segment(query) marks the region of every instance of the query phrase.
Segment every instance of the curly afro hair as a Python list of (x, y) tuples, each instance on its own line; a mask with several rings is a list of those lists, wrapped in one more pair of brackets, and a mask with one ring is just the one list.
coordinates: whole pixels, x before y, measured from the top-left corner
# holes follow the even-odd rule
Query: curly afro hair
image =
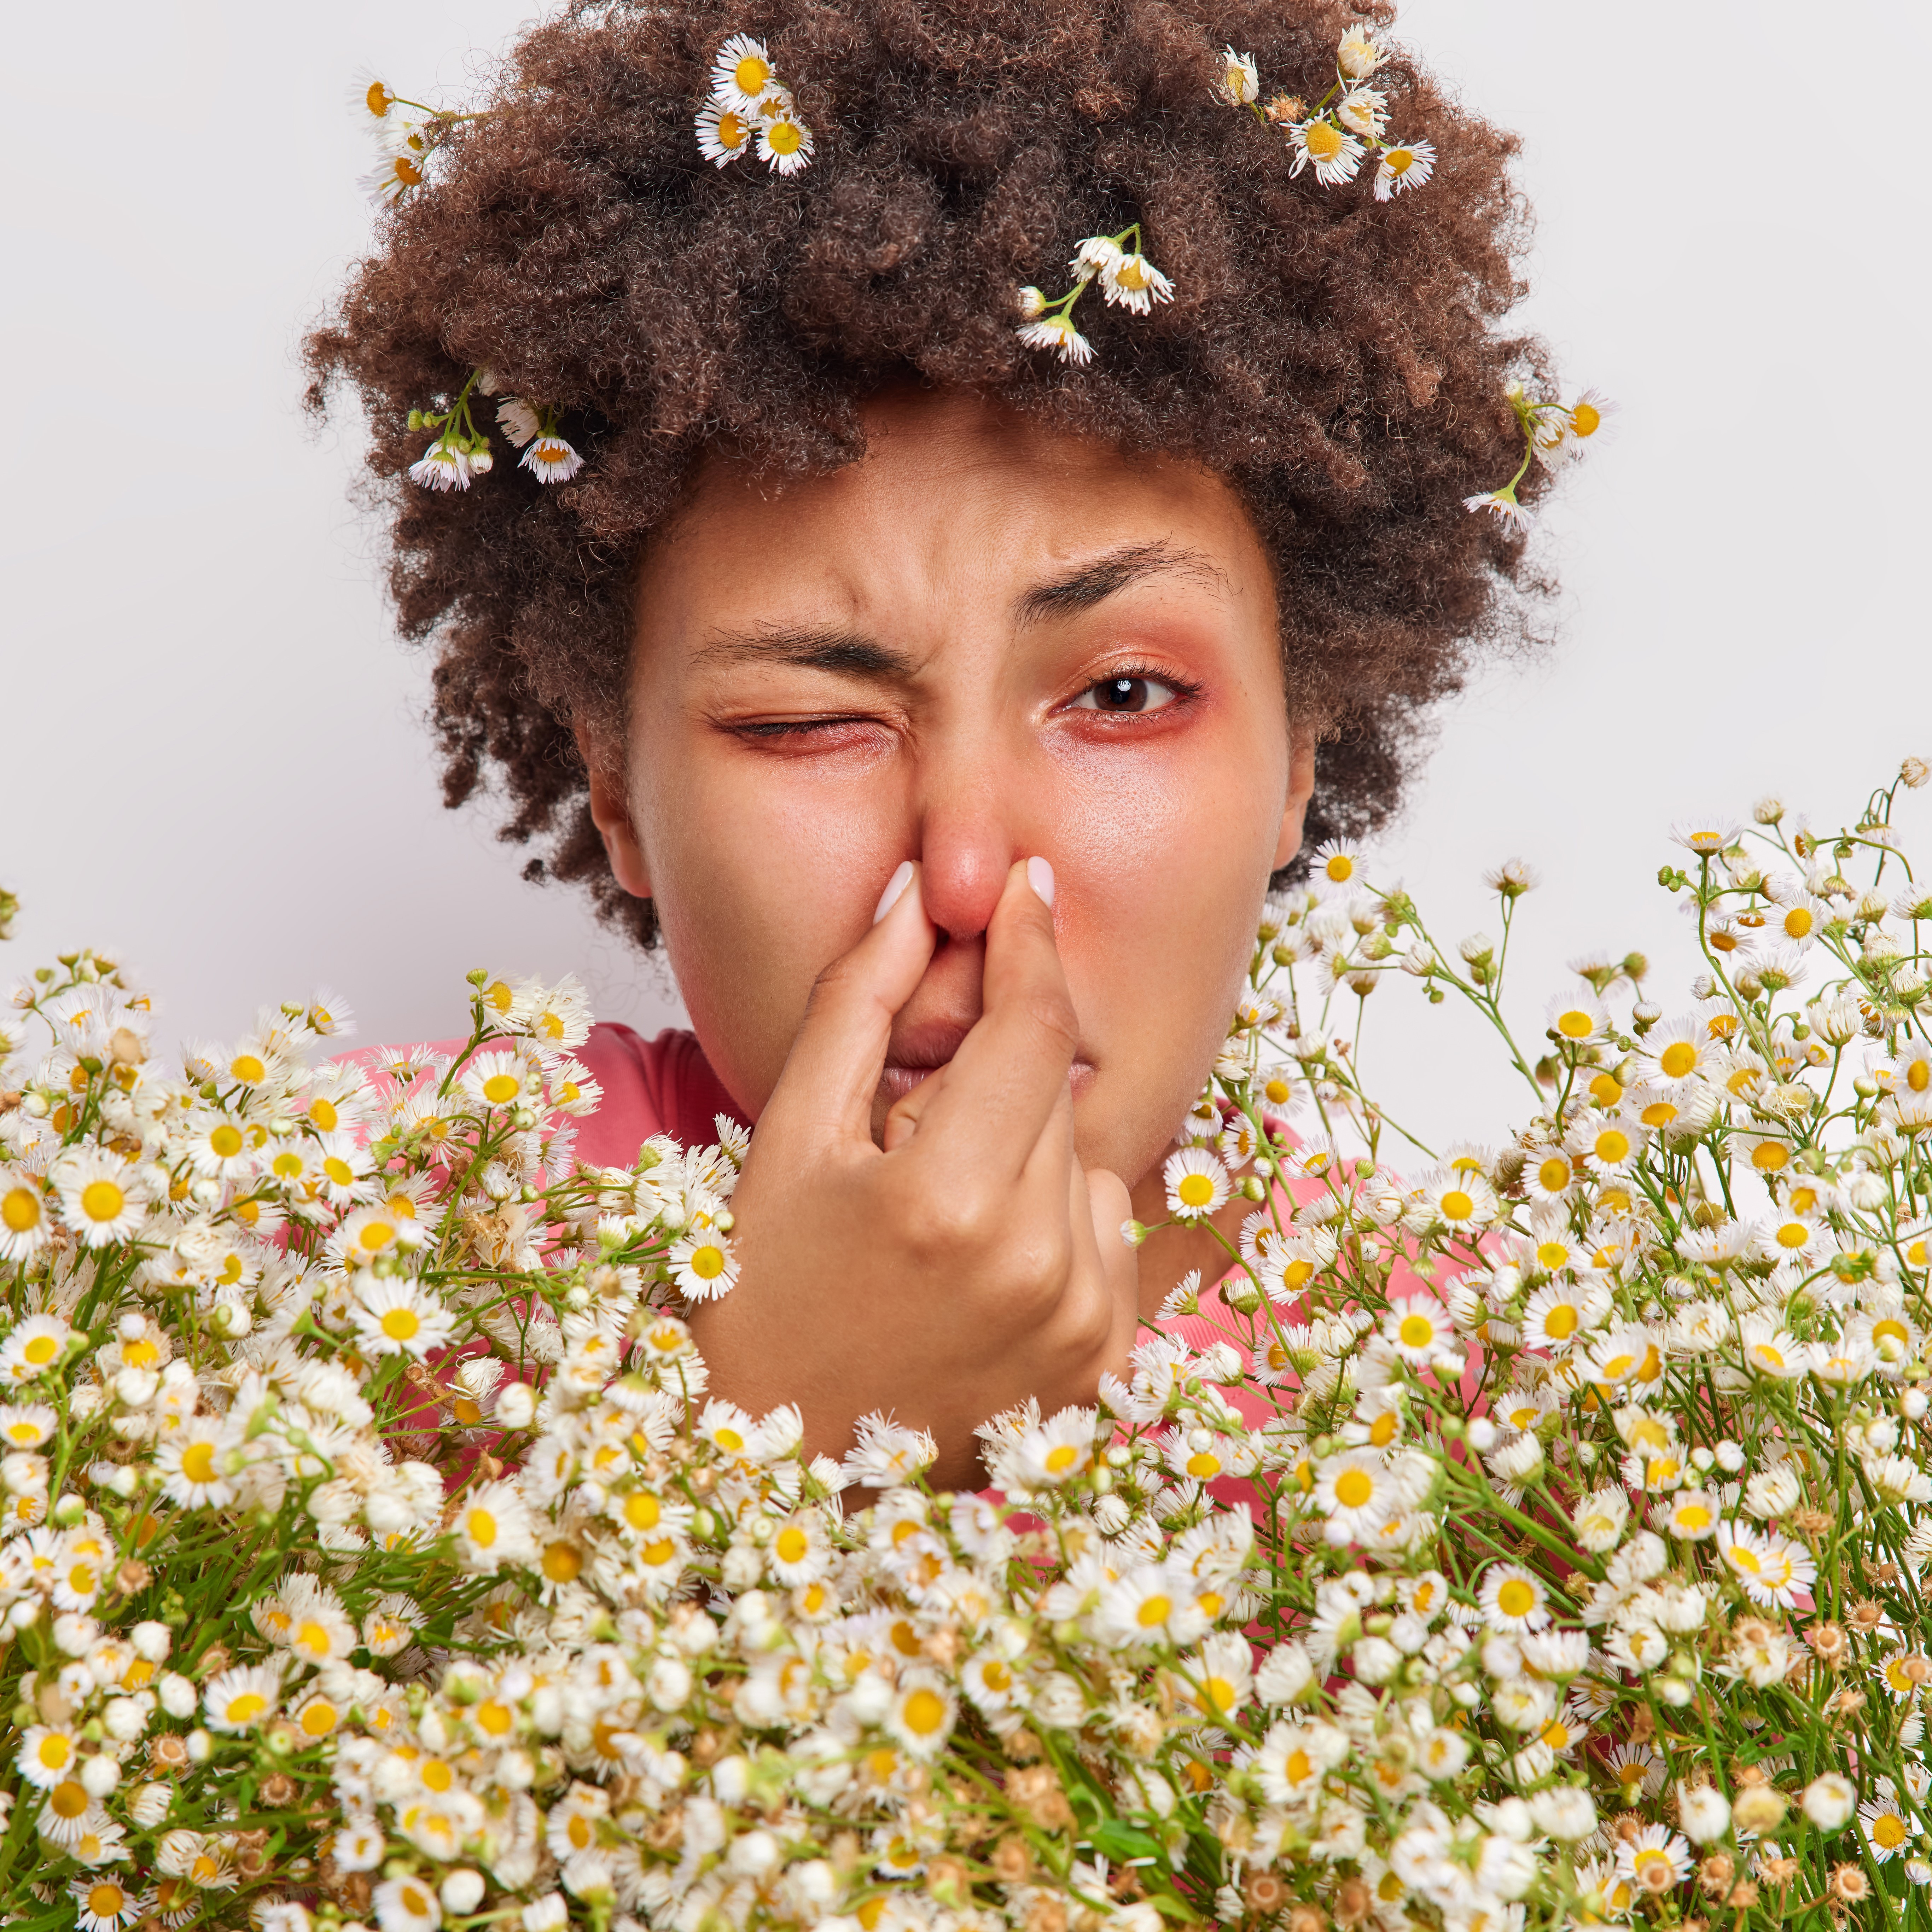
[[(1335, 81), (1337, 40), (1351, 25), (1385, 26), (1388, 8), (1293, 0), (580, 0), (514, 45), (490, 111), (454, 128), (307, 347), (314, 410), (345, 382), (361, 397), (373, 431), (368, 464), (393, 535), (390, 580), (404, 634), (435, 641), (434, 714), (451, 806), (489, 788), (507, 800), (506, 839), (543, 843), (525, 874), (584, 882), (607, 916), (650, 944), (653, 910), (616, 885), (593, 824), (574, 727), (622, 730), (637, 561), (704, 452), (723, 451), (778, 479), (852, 463), (865, 452), (860, 405), (886, 384), (962, 387), (1070, 433), (1200, 462), (1238, 491), (1275, 565), (1288, 699), (1323, 736), (1309, 840), (1369, 832), (1394, 811), (1431, 703), (1456, 688), (1478, 650), (1527, 640), (1540, 596), (1517, 536), (1462, 500), (1509, 477), (1523, 452), (1508, 385), (1544, 376), (1540, 345), (1504, 331), (1528, 222), (1505, 171), (1514, 140), (1468, 113), (1398, 51), (1375, 76), (1402, 138), (1434, 142), (1434, 180), (1382, 202), (1366, 176), (1330, 188), (1299, 176), (1280, 130), (1215, 96), (1224, 44), (1254, 53), (1264, 84), (1318, 100)], [(546, 487), (509, 462), (465, 493), (432, 494), (404, 478), (426, 442), (409, 418), (486, 366), (503, 388), (551, 408), (586, 464), (575, 481)], [(818, 141), (809, 170), (781, 177), (748, 156), (721, 170), (700, 154), (692, 126), (718, 47), (740, 31), (764, 37)], [(1137, 223), (1176, 294), (1147, 316), (1083, 302), (1094, 362), (1072, 367), (1016, 339), (1016, 286), (1060, 287), (1078, 239)]]

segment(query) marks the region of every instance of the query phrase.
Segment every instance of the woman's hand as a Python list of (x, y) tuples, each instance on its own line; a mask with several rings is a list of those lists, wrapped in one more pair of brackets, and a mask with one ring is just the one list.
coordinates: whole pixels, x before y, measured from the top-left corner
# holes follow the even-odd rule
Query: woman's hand
[(1124, 1372), (1138, 1321), (1136, 1258), (1119, 1232), (1130, 1210), (1126, 1186), (1110, 1172), (1082, 1170), (1075, 1150), (1070, 1072), (1078, 1025), (1053, 937), (1051, 869), (1038, 860), (1014, 865), (986, 931), (982, 1016), (950, 1061), (892, 1106), (878, 1147), (870, 1123), (894, 1016), (920, 984), (937, 938), (921, 903), (916, 871), (866, 938), (821, 974), (779, 1082), (759, 1122), (733, 1204), (740, 1277), (729, 1294), (692, 1311), (692, 1326), (718, 1393), (758, 1414), (784, 1401), (800, 1406), (809, 1451), (842, 1454), (858, 1417), (877, 1408), (933, 1433), (940, 1449), (930, 1479), (943, 1487), (972, 1487), (980, 1480), (975, 1426), (1030, 1394), (1047, 1409), (1092, 1400), (1102, 1371)]

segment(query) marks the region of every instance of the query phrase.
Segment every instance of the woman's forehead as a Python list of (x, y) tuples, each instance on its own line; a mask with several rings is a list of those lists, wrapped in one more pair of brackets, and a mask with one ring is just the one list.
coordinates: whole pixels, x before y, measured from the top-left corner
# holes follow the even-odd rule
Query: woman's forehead
[(1156, 455), (1129, 455), (1098, 440), (1066, 434), (1010, 409), (968, 395), (931, 392), (878, 398), (866, 409), (867, 448), (861, 459), (835, 470), (776, 482), (748, 466), (719, 460), (699, 472), (684, 512), (654, 548), (646, 573), (662, 591), (668, 578), (702, 577), (716, 588), (782, 588), (789, 573), (854, 578), (901, 595), (997, 580), (1018, 596), (1132, 551), (1148, 553), (1209, 589), (1268, 571), (1267, 557), (1235, 494), (1204, 468)]

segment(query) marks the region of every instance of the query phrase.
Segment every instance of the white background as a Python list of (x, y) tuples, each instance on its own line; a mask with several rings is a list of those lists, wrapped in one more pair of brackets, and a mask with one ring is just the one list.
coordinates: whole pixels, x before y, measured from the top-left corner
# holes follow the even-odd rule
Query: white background
[[(0, 874), (27, 902), (2, 972), (83, 941), (121, 946), (161, 994), (164, 1034), (232, 1034), (259, 1003), (329, 982), (359, 1009), (365, 1039), (450, 1031), (468, 968), (582, 974), (604, 1016), (652, 1029), (676, 1012), (661, 970), (599, 929), (573, 896), (519, 881), (524, 851), (496, 844), (483, 816), (442, 811), (422, 725), (427, 663), (394, 645), (380, 586), (380, 542), (348, 506), (354, 426), (317, 436), (300, 414), (297, 344), (370, 234), (357, 181), (369, 159), (345, 95), (365, 62), (418, 97), (458, 100), (527, 11), (512, 0), (101, 1), (13, 14), (0, 82), (5, 591), (0, 639)], [(1928, 185), (1899, 107), (1932, 62), (1932, 15), (1907, 0), (1875, 0), (1850, 15), (1815, 5), (1514, 0), (1413, 0), (1400, 36), (1525, 145), (1519, 177), (1540, 212), (1528, 322), (1549, 336), (1567, 373), (1622, 399), (1616, 440), (1576, 473), (1540, 535), (1566, 585), (1560, 647), (1543, 664), (1488, 673), (1446, 717), (1441, 750), (1375, 869), (1416, 891), (1447, 942), (1491, 920), (1478, 878), (1485, 864), (1521, 852), (1550, 880), (1526, 905), (1518, 992), (1532, 1017), (1571, 955), (1599, 944), (1646, 947), (1670, 1006), (1694, 968), (1654, 877), (1670, 819), (1772, 790), (1834, 820), (1912, 750), (1932, 755), (1924, 599)], [(1470, 1024), (1423, 1009), (1406, 985), (1376, 994), (1369, 1062), (1424, 1132), (1495, 1133), (1522, 1101), (1500, 1078), (1462, 1069)]]

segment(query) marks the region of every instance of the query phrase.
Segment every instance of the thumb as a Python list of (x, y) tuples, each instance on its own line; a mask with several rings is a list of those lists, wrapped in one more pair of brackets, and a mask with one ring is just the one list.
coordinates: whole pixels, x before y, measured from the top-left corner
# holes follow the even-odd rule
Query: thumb
[(870, 932), (820, 973), (777, 1084), (759, 1120), (757, 1138), (782, 1142), (790, 1136), (855, 1138), (871, 1146), (871, 1107), (883, 1070), (893, 1018), (920, 984), (936, 943), (937, 932), (922, 908), (919, 867), (908, 860), (892, 875)]

